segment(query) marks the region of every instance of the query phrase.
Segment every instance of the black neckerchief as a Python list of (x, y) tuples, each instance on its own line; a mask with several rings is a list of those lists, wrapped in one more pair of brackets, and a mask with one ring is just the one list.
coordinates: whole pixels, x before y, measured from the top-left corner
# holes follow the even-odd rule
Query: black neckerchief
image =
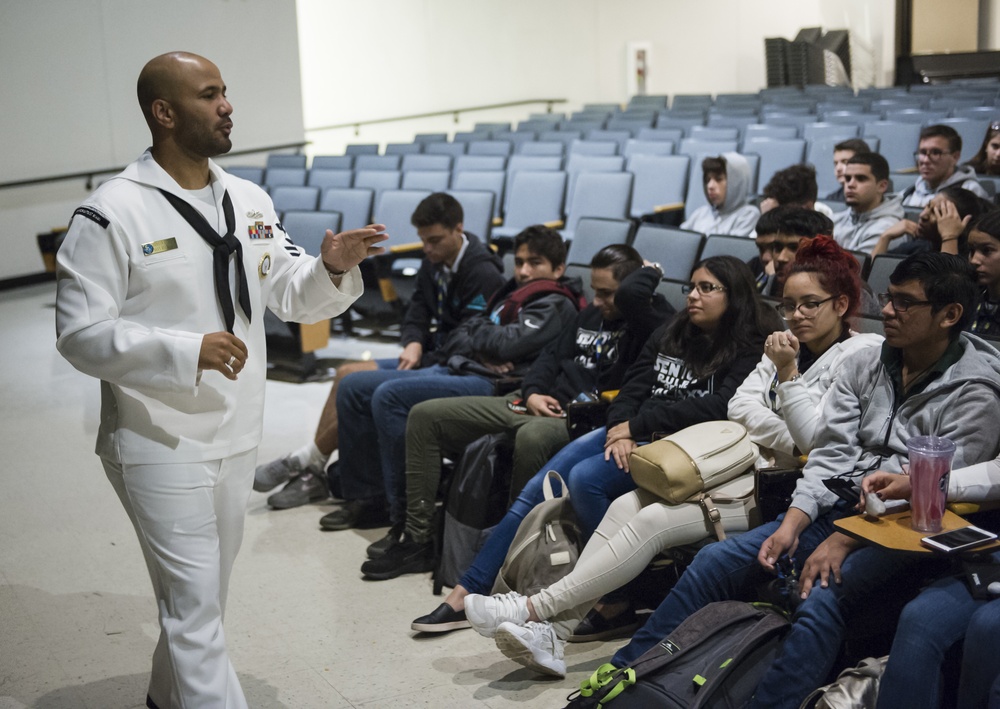
[(158, 188), (167, 200), (189, 224), (213, 249), (213, 263), (214, 279), (218, 300), (223, 312), (227, 331), (234, 335), (235, 309), (229, 286), (228, 265), (230, 256), (235, 253), (239, 303), (248, 320), (251, 321), (251, 306), (248, 286), (243, 261), (242, 245), (235, 235), (235, 219), (233, 206), (227, 189), (224, 194), (222, 202), (226, 226), (226, 236), (220, 236), (211, 226), (202, 214), (184, 200), (162, 189)]

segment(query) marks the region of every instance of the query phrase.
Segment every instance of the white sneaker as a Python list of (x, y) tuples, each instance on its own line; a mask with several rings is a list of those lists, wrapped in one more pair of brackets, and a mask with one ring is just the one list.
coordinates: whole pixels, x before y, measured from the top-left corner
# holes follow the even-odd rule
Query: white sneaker
[(488, 638), (493, 638), (501, 623), (510, 622), (520, 625), (527, 622), (529, 615), (527, 607), (527, 597), (515, 592), (490, 596), (475, 594), (468, 594), (464, 600), (466, 616), (471, 626), (481, 635)]
[(500, 624), (495, 633), (496, 645), (505, 656), (524, 666), (546, 675), (562, 678), (567, 674), (563, 651), (564, 642), (557, 637), (551, 623), (530, 621), (522, 625), (506, 622)]

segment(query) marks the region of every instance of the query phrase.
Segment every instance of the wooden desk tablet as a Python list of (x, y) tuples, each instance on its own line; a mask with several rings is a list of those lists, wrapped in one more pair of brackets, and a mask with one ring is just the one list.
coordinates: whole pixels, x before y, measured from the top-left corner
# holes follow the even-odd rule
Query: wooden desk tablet
[[(857, 515), (837, 520), (833, 523), (839, 530), (852, 537), (887, 549), (917, 553), (937, 553), (921, 544), (920, 539), (933, 533), (919, 532), (911, 529), (911, 510), (888, 514), (876, 519), (871, 519), (863, 515)], [(942, 532), (972, 526), (966, 520), (949, 510), (945, 510), (942, 520)], [(966, 551), (982, 551), (1000, 546), (1000, 540), (989, 544), (985, 544)]]

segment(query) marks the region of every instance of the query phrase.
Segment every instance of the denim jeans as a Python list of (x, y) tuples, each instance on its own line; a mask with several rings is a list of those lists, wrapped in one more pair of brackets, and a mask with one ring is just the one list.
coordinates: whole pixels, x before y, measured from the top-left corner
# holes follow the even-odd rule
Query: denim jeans
[(607, 429), (601, 428), (572, 441), (550, 459), (525, 486), (502, 520), (494, 529), (459, 583), (472, 593), (489, 594), (520, 524), (529, 511), (544, 499), (543, 482), (547, 470), (557, 470), (564, 478), (571, 477), (577, 463), (592, 457), (603, 450)]
[[(831, 582), (827, 588), (815, 585), (808, 598), (800, 603), (792, 618), (792, 627), (776, 659), (761, 681), (750, 706), (772, 709), (796, 709), (811, 691), (826, 682), (843, 643), (847, 618), (864, 604), (879, 603), (878, 592), (896, 593), (901, 589), (914, 589), (927, 564), (941, 564), (935, 559), (930, 561), (873, 547), (863, 547), (850, 554), (842, 565), (842, 584)], [(778, 529), (780, 522), (775, 521), (723, 542), (712, 544), (700, 551), (674, 588), (650, 619), (629, 644), (614, 656), (612, 663), (620, 667), (629, 665), (647, 650), (668, 635), (690, 615), (711, 602), (725, 600), (753, 600), (755, 586), (768, 577), (756, 560), (761, 544)], [(846, 505), (839, 506), (820, 517), (801, 533), (795, 559), (799, 568), (818, 545), (834, 531), (833, 521), (844, 515)]]
[[(906, 605), (900, 617), (885, 672), (880, 682), (877, 707), (881, 709), (922, 709), (934, 709), (939, 706), (942, 682), (941, 671), (946, 652), (962, 640), (973, 614), (984, 602), (974, 600), (962, 578), (949, 577), (933, 583)], [(982, 702), (975, 706), (985, 706)]]
[[(1000, 655), (997, 651), (997, 639), (1000, 635), (1000, 599), (991, 602), (977, 601), (978, 606), (971, 618), (964, 643), (961, 676), (958, 699), (958, 707), (988, 707), (988, 709), (1000, 709)], [(995, 562), (1000, 561), (1000, 554), (994, 554), (993, 558)]]
[(458, 376), (449, 374), (446, 367), (436, 365), (427, 368), (411, 370), (382, 369), (353, 373), (341, 381), (337, 397), (341, 483), (345, 499), (370, 499), (385, 496), (388, 500), (390, 517), (393, 522), (402, 522), (405, 514), (405, 434), (406, 418), (412, 405), (428, 399), (448, 396), (485, 395), (492, 393), (493, 383), (478, 376)]
[(603, 449), (599, 453), (577, 463), (572, 469), (567, 484), (570, 490), (573, 507), (576, 512), (581, 529), (587, 539), (592, 535), (615, 499), (636, 489), (636, 485), (629, 474), (618, 468), (613, 458), (605, 461)]

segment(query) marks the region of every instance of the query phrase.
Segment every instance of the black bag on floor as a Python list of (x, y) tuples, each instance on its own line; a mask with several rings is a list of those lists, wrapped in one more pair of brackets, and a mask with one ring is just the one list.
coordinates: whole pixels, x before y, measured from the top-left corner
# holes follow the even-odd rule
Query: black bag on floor
[(454, 587), (471, 563), (496, 524), (502, 519), (506, 511), (511, 481), (513, 454), (513, 444), (506, 434), (485, 435), (467, 446), (455, 469), (446, 500), (440, 560), (435, 575), (435, 593), (439, 593), (442, 586)]
[(623, 709), (674, 709), (689, 708), (738, 709), (750, 700), (763, 674), (770, 666), (790, 625), (784, 616), (773, 610), (738, 601), (723, 601), (709, 604), (689, 617), (665, 639), (638, 658), (631, 667), (618, 669), (609, 664), (603, 665), (587, 680), (582, 683), (579, 694), (572, 698), (566, 709), (604, 708), (612, 701)]

